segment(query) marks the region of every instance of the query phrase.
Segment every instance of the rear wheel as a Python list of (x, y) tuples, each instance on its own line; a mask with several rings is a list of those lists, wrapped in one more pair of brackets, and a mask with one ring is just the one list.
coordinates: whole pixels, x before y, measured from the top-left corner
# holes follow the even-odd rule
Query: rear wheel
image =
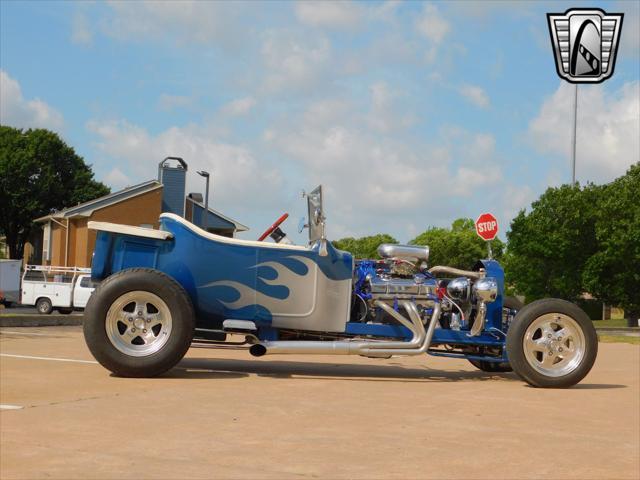
[(49, 314), (51, 313), (53, 309), (51, 300), (47, 298), (39, 298), (36, 303), (36, 310), (41, 314)]
[(176, 365), (186, 353), (193, 339), (195, 318), (190, 298), (180, 284), (161, 272), (151, 269), (137, 268), (121, 271), (103, 281), (90, 298), (85, 311), (84, 334), (87, 345), (98, 362), (117, 375), (129, 377), (148, 377), (160, 375)]
[(543, 299), (529, 304), (518, 312), (507, 334), (507, 351), (510, 363), (516, 373), (532, 386), (540, 387), (563, 388), (572, 386), (581, 381), (590, 371), (597, 355), (598, 344), (596, 331), (591, 320), (579, 307), (567, 301), (556, 299)]

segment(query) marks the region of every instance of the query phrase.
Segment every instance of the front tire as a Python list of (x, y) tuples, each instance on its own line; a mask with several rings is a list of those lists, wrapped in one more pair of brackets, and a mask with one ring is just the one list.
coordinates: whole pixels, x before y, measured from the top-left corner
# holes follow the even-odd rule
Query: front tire
[(531, 303), (518, 312), (508, 331), (506, 344), (509, 361), (514, 371), (531, 386), (549, 388), (565, 388), (577, 384), (589, 373), (596, 359), (598, 346), (597, 334), (591, 320), (579, 307), (567, 301), (556, 299), (543, 299)]
[(151, 377), (159, 375), (174, 367), (185, 355), (193, 338), (195, 326), (195, 317), (192, 304), (186, 291), (172, 278), (157, 270), (145, 268), (134, 268), (119, 272), (107, 278), (91, 296), (85, 310), (84, 334), (87, 345), (98, 362), (116, 375), (127, 377)]

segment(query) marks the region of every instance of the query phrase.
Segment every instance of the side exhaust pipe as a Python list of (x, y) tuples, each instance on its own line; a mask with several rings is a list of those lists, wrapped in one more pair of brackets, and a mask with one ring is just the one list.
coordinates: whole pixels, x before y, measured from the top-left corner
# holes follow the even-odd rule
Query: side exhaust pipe
[(441, 311), (440, 304), (436, 302), (427, 332), (425, 329), (415, 304), (405, 300), (400, 303), (408, 313), (410, 320), (401, 315), (386, 304), (377, 301), (376, 305), (382, 308), (413, 332), (412, 340), (406, 341), (344, 340), (336, 341), (267, 341), (252, 345), (249, 350), (252, 355), (258, 357), (268, 354), (305, 354), (346, 355), (360, 355), (370, 357), (387, 357), (393, 355), (418, 355), (426, 352), (430, 345), (437, 322), (438, 323)]

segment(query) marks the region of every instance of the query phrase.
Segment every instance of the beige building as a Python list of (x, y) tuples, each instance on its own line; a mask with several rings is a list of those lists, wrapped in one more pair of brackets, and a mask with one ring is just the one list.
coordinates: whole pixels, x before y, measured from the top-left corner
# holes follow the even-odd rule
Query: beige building
[(88, 221), (100, 221), (158, 228), (158, 219), (161, 212), (162, 185), (154, 180), (128, 188), (100, 198), (38, 218), (34, 221), (42, 225), (42, 265), (89, 267), (91, 263), (91, 257), (95, 244), (96, 232), (87, 228)]
[[(73, 207), (58, 211), (35, 220), (42, 228), (41, 241), (29, 243), (25, 246), (24, 257), (26, 263), (40, 263), (44, 265), (86, 267), (90, 267), (92, 254), (95, 246), (96, 232), (87, 228), (88, 221), (108, 222), (152, 228), (159, 228), (159, 217), (166, 199), (163, 190), (167, 187), (154, 179)], [(236, 232), (248, 230), (245, 226), (209, 208), (207, 228), (211, 232), (233, 237)], [(203, 210), (201, 206), (185, 199), (189, 207), (187, 220), (192, 220), (196, 204)]]

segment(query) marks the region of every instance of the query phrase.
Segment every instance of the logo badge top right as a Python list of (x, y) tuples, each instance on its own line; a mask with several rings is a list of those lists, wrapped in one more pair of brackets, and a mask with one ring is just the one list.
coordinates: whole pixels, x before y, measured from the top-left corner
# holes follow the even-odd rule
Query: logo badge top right
[(563, 13), (551, 13), (547, 14), (550, 35), (554, 51), (557, 72), (560, 77), (572, 83), (600, 83), (613, 75), (622, 22), (624, 14), (620, 13), (609, 14), (599, 9), (570, 9)]

